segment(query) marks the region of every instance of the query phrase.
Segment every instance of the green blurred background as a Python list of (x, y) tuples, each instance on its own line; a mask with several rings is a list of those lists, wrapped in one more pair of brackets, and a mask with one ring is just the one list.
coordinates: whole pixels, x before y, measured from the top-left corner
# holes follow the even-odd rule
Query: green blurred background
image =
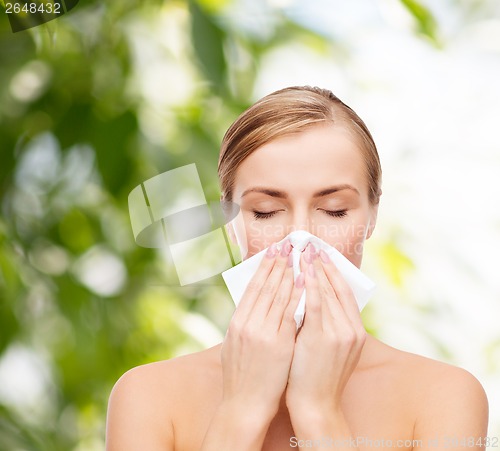
[[(468, 304), (463, 322), (447, 302), (430, 288), (421, 289), (419, 250), (411, 248), (412, 234), (397, 222), (400, 211), (391, 201), (391, 189), (400, 186), (391, 176), (402, 167), (395, 163), (416, 152), (409, 143), (384, 156), (384, 149), (392, 146), (381, 130), (398, 128), (382, 118), (383, 111), (369, 104), (390, 90), (392, 81), (381, 79), (384, 69), (403, 79), (382, 57), (370, 67), (356, 67), (356, 55), (364, 50), (354, 17), (364, 17), (365, 31), (371, 27), (396, 30), (412, 42), (412, 59), (422, 58), (422, 74), (427, 60), (419, 48), (440, 61), (457, 52), (456, 39), (462, 28), (487, 21), (492, 39), (498, 38), (498, 8), (493, 1), (445, 1), (438, 5), (411, 0), (375, 1), (382, 14), (368, 15), (368, 2), (333, 2), (197, 0), (188, 1), (108, 2), (81, 1), (72, 11), (53, 22), (13, 34), (3, 9), (0, 18), (0, 450), (103, 450), (107, 401), (112, 386), (123, 373), (134, 366), (203, 349), (221, 340), (234, 307), (220, 279), (205, 285), (177, 287), (157, 250), (138, 247), (133, 240), (126, 197), (135, 186), (156, 175), (186, 164), (196, 163), (208, 202), (219, 198), (217, 163), (219, 143), (225, 130), (241, 111), (266, 92), (294, 83), (286, 58), (318, 75), (326, 62), (343, 77), (297, 77), (298, 84), (321, 84), (351, 102), (380, 138), (385, 183), (378, 236), (370, 244), (365, 270), (382, 288), (363, 314), (368, 331), (394, 345), (468, 368), (483, 382), (493, 406), (490, 434), (499, 433), (498, 390), (500, 336), (495, 330), (479, 340), (477, 323), (467, 330)], [(499, 286), (493, 284), (474, 302), (477, 315), (491, 317)], [(338, 17), (337, 28), (318, 24), (325, 8)], [(499, 217), (494, 215), (490, 245), (497, 249)], [(390, 319), (402, 327), (384, 335), (384, 323)], [(403, 99), (394, 108), (413, 110), (418, 106)], [(498, 170), (498, 147), (489, 149)], [(498, 45), (488, 54), (495, 60), (500, 56)], [(447, 274), (447, 281), (457, 284), (457, 274)], [(482, 284), (481, 274), (473, 279), (476, 288)], [(440, 254), (456, 259), (445, 247)], [(463, 175), (467, 164), (454, 169)], [(419, 228), (432, 223), (423, 218)], [(485, 71), (499, 68), (485, 64)], [(467, 275), (475, 271), (462, 266)]]

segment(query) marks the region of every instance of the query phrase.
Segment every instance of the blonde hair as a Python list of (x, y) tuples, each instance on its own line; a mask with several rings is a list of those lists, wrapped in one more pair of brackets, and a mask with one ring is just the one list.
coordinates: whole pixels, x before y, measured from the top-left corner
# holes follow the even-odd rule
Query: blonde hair
[(241, 114), (229, 128), (223, 137), (218, 165), (218, 171), (223, 201), (232, 201), (232, 197), (236, 171), (242, 161), (259, 148), (273, 140), (284, 136), (299, 132), (315, 124), (328, 123), (343, 125), (358, 141), (361, 153), (365, 163), (368, 186), (369, 199), (372, 204), (378, 204), (381, 193), (381, 176), (382, 172), (378, 152), (373, 139), (366, 125), (356, 113), (339, 99), (330, 90), (306, 86), (301, 87), (295, 86), (276, 91), (262, 98)]

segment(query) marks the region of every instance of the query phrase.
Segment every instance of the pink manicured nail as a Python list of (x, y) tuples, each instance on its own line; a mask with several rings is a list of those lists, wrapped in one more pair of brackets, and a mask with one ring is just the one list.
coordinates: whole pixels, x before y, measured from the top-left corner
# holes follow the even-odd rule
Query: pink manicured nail
[(312, 244), (308, 243), (304, 251), (304, 261), (305, 259), (306, 263), (310, 263), (312, 262), (311, 253), (311, 245)]
[(305, 284), (305, 282), (304, 273), (300, 273), (297, 277), (295, 283), (298, 288), (303, 288)]
[(268, 249), (266, 252), (266, 256), (270, 258), (271, 258), (275, 257), (276, 253), (276, 249), (277, 249), (276, 243), (272, 243), (272, 244)]
[(330, 263), (330, 259), (327, 253), (322, 249), (321, 249), (319, 253), (321, 260), (325, 263)]
[(318, 257), (318, 251), (317, 253), (316, 249), (313, 244), (310, 244), (310, 250), (311, 260), (313, 260)]
[(287, 264), (288, 267), (292, 267), (293, 265), (293, 254), (289, 253), (291, 254), (288, 255)]
[(281, 252), (281, 256), (285, 257), (285, 256), (289, 255), (290, 252), (292, 247), (290, 241), (288, 240), (286, 240), (282, 247)]
[(315, 278), (316, 276), (314, 267), (312, 263), (311, 262), (308, 266), (308, 273), (311, 277)]

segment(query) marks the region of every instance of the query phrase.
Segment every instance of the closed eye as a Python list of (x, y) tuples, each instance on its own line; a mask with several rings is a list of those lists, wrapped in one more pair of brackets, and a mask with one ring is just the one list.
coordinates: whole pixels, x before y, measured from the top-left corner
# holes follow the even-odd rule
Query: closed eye
[(270, 218), (273, 216), (277, 213), (277, 211), (263, 212), (261, 212), (253, 210), (254, 217), (257, 219), (265, 219)]
[(347, 210), (340, 210), (336, 211), (322, 210), (327, 214), (330, 216), (337, 217), (345, 217), (347, 214)]
[[(257, 219), (267, 219), (272, 217), (279, 211), (262, 212), (254, 210), (253, 211), (254, 217)], [(347, 214), (347, 210), (329, 211), (331, 210), (323, 210), (327, 215), (340, 218), (341, 217), (345, 217)]]

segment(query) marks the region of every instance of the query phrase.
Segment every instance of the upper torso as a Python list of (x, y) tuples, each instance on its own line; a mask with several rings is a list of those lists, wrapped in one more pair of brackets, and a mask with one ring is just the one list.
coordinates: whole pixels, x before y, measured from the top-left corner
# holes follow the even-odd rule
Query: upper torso
[[(447, 365), (436, 361), (394, 349), (370, 336), (363, 351), (363, 357), (344, 390), (342, 409), (352, 432), (352, 436), (368, 447), (396, 447), (400, 449), (410, 449), (416, 413), (425, 401), (422, 397), (427, 378), (436, 366)], [(164, 398), (165, 412), (165, 421), (171, 421), (173, 425), (176, 451), (195, 451), (199, 450), (214, 413), (222, 398), (222, 369), (220, 363), (220, 344), (205, 351), (174, 359), (149, 365), (151, 370), (164, 375), (165, 387), (158, 386), (158, 396)], [(290, 450), (294, 434), (286, 406), (282, 403), (279, 411), (270, 426), (262, 450)], [(328, 437), (317, 437), (321, 440), (328, 440)]]

